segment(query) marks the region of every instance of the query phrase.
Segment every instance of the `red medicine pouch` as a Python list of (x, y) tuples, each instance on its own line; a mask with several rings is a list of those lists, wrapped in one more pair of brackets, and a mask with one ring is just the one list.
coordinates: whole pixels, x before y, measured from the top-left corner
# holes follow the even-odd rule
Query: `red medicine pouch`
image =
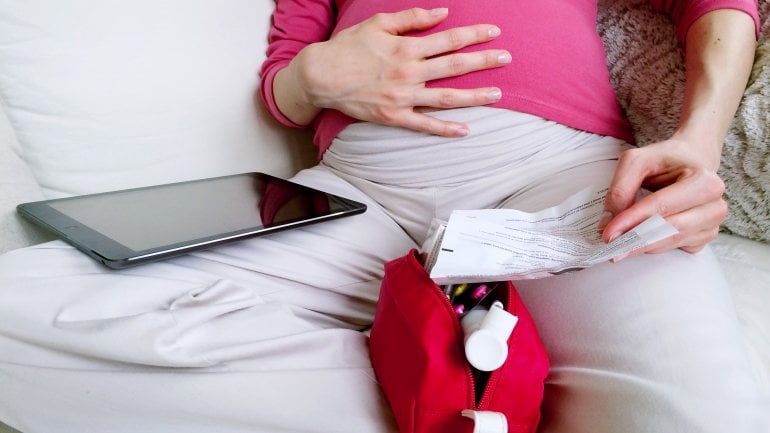
[[(371, 359), (377, 377), (393, 411), (401, 433), (468, 433), (484, 431), (535, 432), (539, 420), (545, 380), (549, 367), (547, 355), (533, 322), (512, 283), (500, 281), (489, 296), (502, 302), (506, 311), (519, 318), (507, 343), (509, 352), (502, 366), (490, 372), (480, 372), (472, 368), (466, 359), (464, 348), (464, 335), (459, 319), (446, 295), (430, 278), (417, 258), (417, 251), (413, 250), (405, 256), (387, 263), (370, 338)], [(493, 422), (481, 427), (482, 419)]]

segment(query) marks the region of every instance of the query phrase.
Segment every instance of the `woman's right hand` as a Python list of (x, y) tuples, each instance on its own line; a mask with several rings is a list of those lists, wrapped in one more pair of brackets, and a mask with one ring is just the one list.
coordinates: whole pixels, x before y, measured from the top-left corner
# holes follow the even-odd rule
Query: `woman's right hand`
[(443, 121), (423, 113), (424, 109), (442, 109), (483, 105), (495, 102), (502, 96), (498, 87), (487, 87), (471, 89), (427, 88), (424, 83), (432, 80), (465, 74), (469, 72), (503, 66), (511, 61), (511, 55), (505, 50), (493, 49), (464, 53), (453, 53), (458, 49), (494, 39), (501, 32), (495, 25), (481, 24), (454, 28), (421, 37), (401, 36), (405, 33), (428, 29), (443, 21), (448, 15), (448, 10), (444, 8), (430, 10), (415, 8), (395, 13), (381, 13), (340, 32), (327, 41), (308, 45), (275, 77), (273, 90), (277, 104), (282, 113), (297, 124), (307, 124), (324, 108), (336, 109), (356, 119), (401, 127), (443, 136), (462, 136), (468, 133), (467, 126), (461, 123)]

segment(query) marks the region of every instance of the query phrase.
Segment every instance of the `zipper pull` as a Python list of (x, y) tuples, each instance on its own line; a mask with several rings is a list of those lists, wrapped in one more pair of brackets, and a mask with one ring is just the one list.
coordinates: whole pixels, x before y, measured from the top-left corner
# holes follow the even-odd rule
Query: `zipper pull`
[(473, 433), (508, 433), (508, 428), (507, 419), (504, 413), (491, 411), (476, 411), (468, 409), (461, 411), (461, 415), (474, 420), (474, 426)]

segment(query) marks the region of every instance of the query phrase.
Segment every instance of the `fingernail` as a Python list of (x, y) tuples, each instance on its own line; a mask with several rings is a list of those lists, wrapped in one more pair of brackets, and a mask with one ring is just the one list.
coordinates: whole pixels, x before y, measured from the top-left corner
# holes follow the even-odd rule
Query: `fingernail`
[(629, 253), (627, 253), (611, 259), (610, 261), (613, 263), (617, 263), (623, 260), (629, 256)]
[(508, 53), (503, 53), (498, 56), (498, 63), (502, 64), (506, 64), (511, 63), (512, 59), (510, 54)]
[(469, 129), (466, 127), (457, 127), (455, 131), (456, 131), (457, 136), (467, 136), (469, 133)]
[(448, 12), (448, 8), (435, 8), (430, 11), (431, 16), (432, 15), (435, 16), (444, 15)]
[(491, 37), (496, 37), (500, 35), (501, 33), (501, 32), (500, 28), (496, 27), (493, 27), (488, 30), (488, 36)]
[(597, 230), (598, 232), (602, 232), (606, 227), (613, 217), (612, 213), (608, 211), (604, 211), (601, 216), (599, 221), (597, 225)]
[(487, 94), (487, 98), (489, 102), (495, 102), (501, 99), (502, 95), (502, 93), (500, 89), (496, 89), (496, 90), (491, 91)]

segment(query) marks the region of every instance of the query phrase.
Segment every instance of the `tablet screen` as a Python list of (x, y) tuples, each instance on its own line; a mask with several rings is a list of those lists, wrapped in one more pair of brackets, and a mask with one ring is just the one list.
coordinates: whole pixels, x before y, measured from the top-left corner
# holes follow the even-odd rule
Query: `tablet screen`
[[(363, 211), (365, 206), (356, 202), (261, 173), (248, 173), (237, 175), (53, 200), (18, 206), (24, 214), (32, 213), (35, 221), (41, 222), (83, 250), (90, 250), (105, 258), (115, 256), (101, 251), (102, 236), (135, 252), (146, 252), (214, 242), (231, 237), (238, 238), (238, 234), (255, 235), (295, 225), (299, 225)], [(87, 235), (96, 231), (100, 236)], [(57, 212), (46, 211), (46, 206)], [(81, 245), (85, 242), (98, 245)]]
[[(160, 186), (150, 189), (131, 190), (102, 195), (84, 196), (48, 203), (53, 208), (135, 251), (140, 251), (202, 238), (213, 234), (233, 232), (244, 228), (263, 225), (259, 212), (260, 190), (264, 190), (264, 180), (247, 176), (216, 178), (206, 182), (195, 182)], [(294, 218), (302, 216), (298, 208)]]

